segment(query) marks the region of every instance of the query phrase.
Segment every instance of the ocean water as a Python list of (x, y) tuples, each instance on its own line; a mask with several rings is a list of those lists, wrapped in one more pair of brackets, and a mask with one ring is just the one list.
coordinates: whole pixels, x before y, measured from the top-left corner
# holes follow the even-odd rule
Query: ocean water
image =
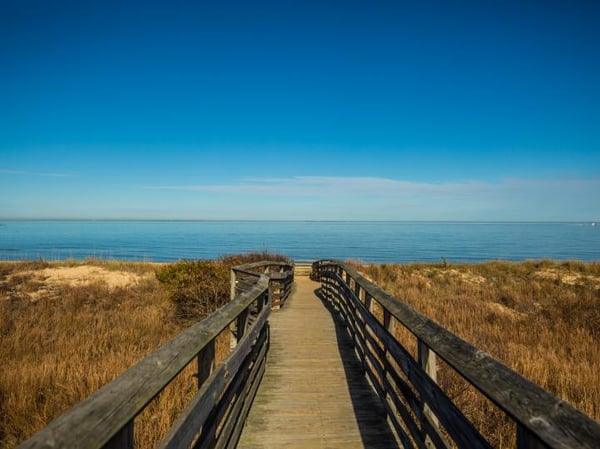
[(19, 260), (43, 258), (48, 260), (81, 259), (88, 257), (138, 261), (173, 261), (181, 259), (214, 259), (221, 255), (258, 250), (265, 250), (285, 254), (297, 261), (310, 261), (323, 258), (350, 259), (373, 262), (448, 261), (463, 261), (474, 262), (496, 259), (517, 260), (548, 258), (562, 260), (575, 259), (591, 261), (600, 261), (600, 225), (594, 226), (590, 223), (487, 223), (443, 222), (354, 222), (200, 221), (180, 222), (122, 221), (7, 221), (0, 224), (0, 260)]

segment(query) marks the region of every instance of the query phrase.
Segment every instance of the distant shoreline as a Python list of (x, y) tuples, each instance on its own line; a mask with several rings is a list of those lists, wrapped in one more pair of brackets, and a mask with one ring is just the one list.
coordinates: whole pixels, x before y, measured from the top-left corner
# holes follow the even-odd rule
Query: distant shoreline
[(97, 219), (75, 218), (0, 218), (0, 227), (11, 222), (47, 222), (58, 223), (62, 222), (69, 223), (101, 223), (105, 222), (110, 223), (164, 223), (366, 223), (403, 224), (401, 223), (414, 224), (527, 224), (582, 224), (592, 225), (600, 221), (600, 219), (578, 220), (550, 220), (546, 221), (542, 220), (533, 221), (525, 220), (413, 220), (327, 220), (305, 219), (292, 219), (288, 220), (266, 219), (262, 220), (258, 219), (138, 219), (116, 218)]
[[(600, 260), (566, 259), (539, 258), (539, 259), (510, 260), (504, 259), (492, 259), (480, 261), (404, 261), (390, 262), (362, 261), (349, 259), (351, 262), (361, 266), (399, 265), (404, 266), (414, 265), (433, 266), (453, 266), (451, 265), (473, 266), (491, 263), (521, 264), (532, 263), (541, 263), (564, 264), (574, 263), (589, 264), (599, 264)], [(89, 257), (80, 259), (70, 258), (62, 260), (47, 260), (42, 258), (11, 260), (0, 260), (0, 265), (21, 264), (29, 264), (39, 262), (51, 265), (101, 265), (121, 264), (124, 265), (142, 265), (162, 266), (172, 264), (176, 264), (183, 261), (213, 261), (218, 259), (195, 259), (191, 258), (168, 261), (148, 261), (117, 259), (111, 259), (91, 258)], [(311, 260), (292, 260), (297, 267), (303, 267), (310, 266), (316, 261), (322, 259), (313, 259)]]

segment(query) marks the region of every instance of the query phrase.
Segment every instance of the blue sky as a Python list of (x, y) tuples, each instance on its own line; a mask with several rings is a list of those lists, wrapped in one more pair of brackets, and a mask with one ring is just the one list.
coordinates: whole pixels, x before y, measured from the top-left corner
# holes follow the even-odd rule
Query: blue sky
[(600, 220), (600, 15), (599, 1), (520, 1), (432, 2), (426, 1), (124, 2), (0, 0), (0, 218), (175, 219), (468, 220)]

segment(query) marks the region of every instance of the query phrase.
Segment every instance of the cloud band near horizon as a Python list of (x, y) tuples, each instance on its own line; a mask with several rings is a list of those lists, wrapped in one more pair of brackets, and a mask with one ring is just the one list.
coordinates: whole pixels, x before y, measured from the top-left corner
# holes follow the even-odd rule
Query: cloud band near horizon
[(586, 178), (530, 179), (507, 178), (495, 183), (478, 180), (470, 180), (440, 183), (417, 182), (378, 177), (343, 177), (321, 176), (297, 176), (285, 178), (243, 178), (237, 182), (225, 184), (169, 185), (141, 186), (142, 189), (155, 190), (187, 191), (241, 194), (296, 195), (329, 195), (362, 194), (392, 195), (401, 194), (437, 194), (466, 196), (505, 191), (514, 192), (520, 190), (524, 192), (551, 190), (559, 190), (567, 192), (588, 191), (600, 191), (600, 177)]

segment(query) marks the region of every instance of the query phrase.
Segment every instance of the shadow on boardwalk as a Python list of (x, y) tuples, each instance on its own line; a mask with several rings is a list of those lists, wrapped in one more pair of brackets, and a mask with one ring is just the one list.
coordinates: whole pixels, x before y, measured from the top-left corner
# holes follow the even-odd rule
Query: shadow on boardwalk
[(355, 353), (352, 340), (347, 330), (347, 326), (339, 311), (332, 302), (323, 296), (319, 287), (314, 292), (331, 315), (335, 326), (336, 338), (344, 369), (351, 399), (364, 448), (369, 449), (400, 449), (395, 436), (387, 421), (385, 409), (381, 402), (374, 392), (365, 375), (362, 366)]
[(296, 288), (284, 307), (270, 316), (271, 340), (266, 371), (253, 404), (238, 446), (239, 449), (399, 449), (385, 416), (383, 407), (365, 377), (361, 364), (355, 355), (351, 340), (346, 331), (341, 317), (328, 302), (317, 296), (319, 284), (304, 276), (298, 276), (295, 280)]

